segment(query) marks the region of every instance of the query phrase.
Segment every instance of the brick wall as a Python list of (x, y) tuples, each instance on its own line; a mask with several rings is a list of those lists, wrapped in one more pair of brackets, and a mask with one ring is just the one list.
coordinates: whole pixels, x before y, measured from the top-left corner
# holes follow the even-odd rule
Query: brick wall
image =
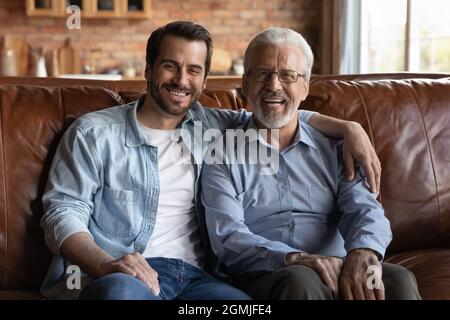
[[(303, 34), (315, 51), (318, 47), (320, 1), (314, 0), (158, 0), (152, 0), (152, 18), (145, 20), (117, 19), (82, 19), (81, 30), (68, 30), (65, 25), (66, 20), (62, 18), (30, 18), (25, 15), (25, 0), (0, 0), (0, 37), (5, 34), (19, 35), (33, 47), (43, 47), (47, 51), (62, 46), (66, 38), (71, 38), (73, 43), (81, 52), (82, 64), (86, 64), (95, 59), (99, 71), (106, 68), (121, 67), (124, 61), (136, 61), (142, 70), (145, 59), (146, 42), (150, 33), (157, 27), (174, 20), (191, 20), (201, 24), (208, 28), (213, 37), (215, 47), (227, 50), (233, 59), (243, 56), (244, 51), (250, 39), (258, 32), (269, 26), (280, 26), (289, 27)], [(315, 72), (319, 71), (314, 67)]]

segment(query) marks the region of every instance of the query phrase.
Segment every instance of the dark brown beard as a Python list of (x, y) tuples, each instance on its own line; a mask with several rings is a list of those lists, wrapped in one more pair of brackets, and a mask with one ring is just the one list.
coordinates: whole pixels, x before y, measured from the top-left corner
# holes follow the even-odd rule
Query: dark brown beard
[(198, 99), (197, 98), (193, 100), (191, 104), (185, 109), (179, 112), (175, 112), (171, 109), (169, 105), (165, 103), (158, 91), (158, 89), (156, 83), (151, 82), (150, 85), (150, 93), (152, 97), (156, 103), (163, 111), (171, 115), (178, 116), (184, 115), (190, 109), (191, 109)]

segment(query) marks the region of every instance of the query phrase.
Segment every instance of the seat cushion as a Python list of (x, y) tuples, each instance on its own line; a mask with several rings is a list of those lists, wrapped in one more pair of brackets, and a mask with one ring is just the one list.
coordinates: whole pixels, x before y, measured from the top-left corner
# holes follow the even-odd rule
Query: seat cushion
[(450, 300), (450, 249), (425, 249), (423, 250), (416, 250), (399, 253), (386, 257), (386, 262), (399, 264), (405, 267), (414, 273), (417, 281), (420, 293), (423, 299), (431, 300), (440, 299)]

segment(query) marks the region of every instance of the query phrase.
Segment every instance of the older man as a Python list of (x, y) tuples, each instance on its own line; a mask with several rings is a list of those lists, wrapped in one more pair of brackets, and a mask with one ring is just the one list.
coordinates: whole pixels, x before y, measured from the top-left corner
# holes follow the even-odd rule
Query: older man
[[(254, 37), (246, 50), (244, 66), (243, 90), (254, 108), (253, 116), (243, 127), (247, 139), (235, 139), (227, 134), (209, 149), (218, 161), (204, 166), (202, 174), (202, 199), (212, 250), (217, 259), (216, 272), (234, 276), (234, 283), (254, 298), (263, 299), (385, 299), (415, 299), (420, 298), (413, 275), (403, 267), (380, 262), (392, 237), (389, 221), (385, 218), (383, 208), (367, 187), (362, 170), (358, 170), (356, 177), (351, 181), (346, 180), (341, 141), (328, 138), (299, 119), (296, 109), (308, 94), (313, 54), (308, 44), (301, 35), (289, 29), (271, 28)], [(263, 154), (271, 154), (272, 162), (263, 161)]]

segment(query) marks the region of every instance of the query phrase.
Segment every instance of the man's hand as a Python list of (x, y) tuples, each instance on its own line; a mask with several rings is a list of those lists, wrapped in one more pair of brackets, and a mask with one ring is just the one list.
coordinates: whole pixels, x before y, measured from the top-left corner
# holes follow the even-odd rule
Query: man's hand
[(61, 245), (61, 255), (73, 264), (80, 266), (81, 269), (88, 274), (95, 277), (101, 277), (116, 272), (120, 272), (125, 273), (137, 278), (142, 281), (150, 287), (154, 295), (159, 295), (160, 290), (158, 280), (158, 275), (154, 269), (150, 267), (147, 262), (140, 253), (136, 253), (125, 256), (117, 260), (97, 245), (90, 234), (83, 232), (78, 232), (68, 237)]
[[(349, 252), (345, 260), (341, 276), (339, 282), (342, 298), (346, 300), (384, 300), (385, 298), (384, 286), (382, 280), (382, 268), (377, 256), (371, 249), (354, 249)], [(377, 272), (374, 273), (375, 283), (379, 285), (379, 288), (371, 288), (368, 282), (368, 273), (367, 273), (369, 266), (373, 266)]]
[(320, 277), (323, 282), (332, 292), (335, 299), (339, 292), (339, 278), (341, 271), (343, 263), (342, 259), (337, 257), (333, 257), (318, 255), (310, 255), (302, 253), (291, 253), (286, 256), (286, 261), (288, 265), (303, 265), (313, 269), (318, 273)]
[(160, 291), (157, 272), (152, 268), (150, 266), (145, 259), (140, 253), (133, 253), (116, 260), (108, 260), (101, 263), (99, 267), (99, 274), (105, 275), (117, 272), (121, 272), (132, 276), (137, 278), (143, 282), (151, 289), (153, 294), (157, 296), (159, 295)]
[(381, 164), (368, 136), (360, 124), (356, 122), (347, 122), (347, 129), (344, 135), (343, 151), (343, 155), (347, 176), (347, 180), (352, 181), (355, 175), (355, 170), (354, 163), (356, 161), (362, 165), (367, 176), (369, 186), (372, 192), (378, 194), (380, 189), (381, 171)]

